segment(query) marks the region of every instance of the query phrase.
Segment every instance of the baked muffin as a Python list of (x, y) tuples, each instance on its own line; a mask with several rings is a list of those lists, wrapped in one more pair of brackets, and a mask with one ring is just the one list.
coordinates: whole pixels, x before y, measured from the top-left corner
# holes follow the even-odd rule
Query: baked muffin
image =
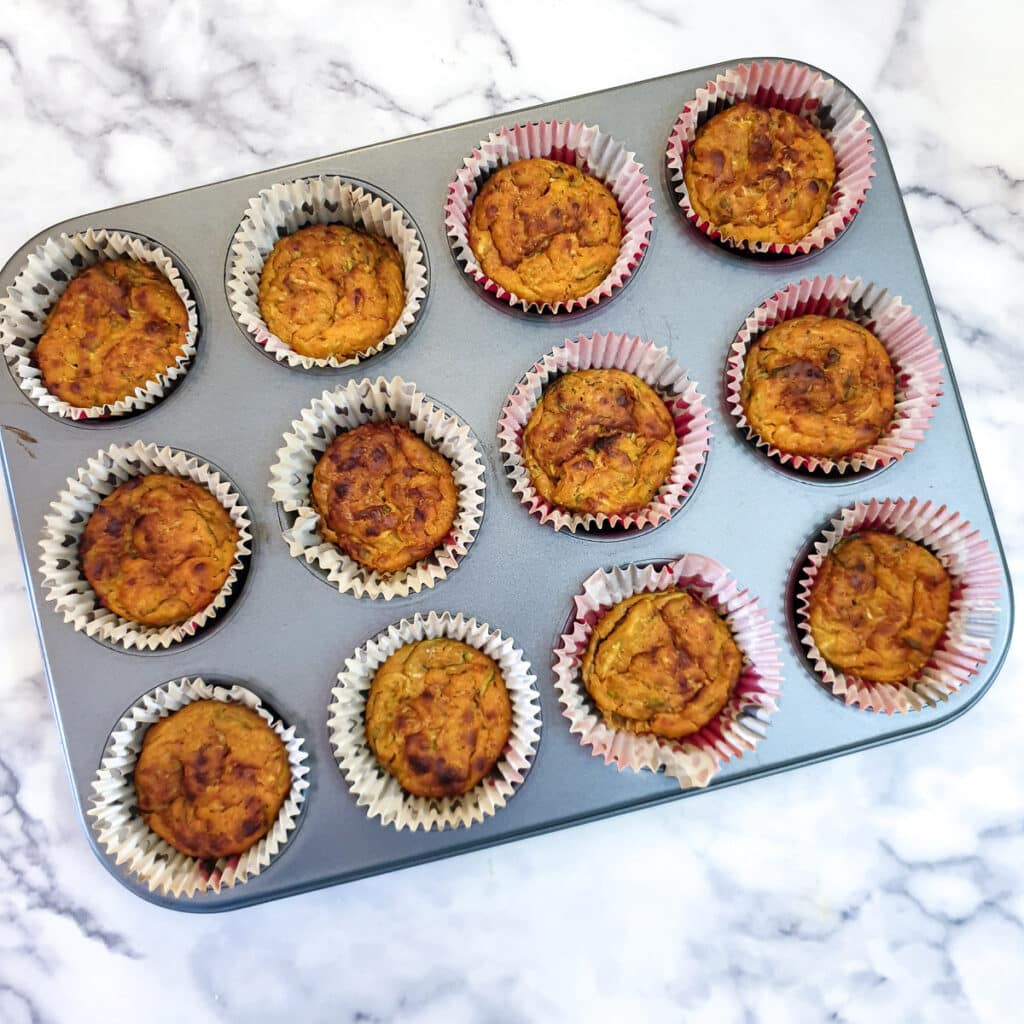
[(723, 237), (738, 242), (792, 243), (806, 236), (824, 215), (836, 177), (835, 155), (827, 139), (808, 120), (776, 108), (756, 106), (744, 101), (725, 109), (700, 126), (684, 162), (684, 180), (693, 210), (720, 232)]
[(129, 479), (101, 501), (88, 520), (79, 543), (79, 557), (83, 573), (103, 606), (125, 619), (148, 626), (160, 627), (184, 622), (210, 605), (227, 579), (236, 555), (238, 532), (226, 510), (208, 489), (187, 479), (161, 472)]
[(319, 459), (313, 472), (312, 503), (320, 518), (320, 533), (364, 567), (382, 573), (396, 572), (413, 565), (436, 549), (450, 533), (457, 509), (457, 492), (452, 468), (446, 458), (405, 427), (389, 422), (364, 424), (337, 436)]
[(767, 442), (788, 453), (829, 458), (845, 456), (874, 444), (892, 421), (894, 410), (894, 370), (884, 346), (869, 330), (849, 320), (810, 315), (784, 321), (758, 337), (746, 355), (740, 400), (751, 428)]
[(927, 663), (945, 629), (948, 616), (951, 583), (949, 575), (938, 559), (921, 545), (893, 534), (867, 531), (843, 539), (828, 554), (821, 566), (809, 600), (809, 620), (812, 638), (825, 659), (837, 668), (871, 682), (900, 682), (914, 675)]
[(571, 372), (556, 379), (545, 391), (524, 428), (521, 447), (524, 464), (538, 493), (549, 503), (572, 512), (611, 515), (635, 512), (648, 504), (668, 477), (676, 454), (676, 437), (672, 417), (663, 401), (652, 388), (635, 375), (616, 369), (596, 369)]
[(453, 797), (469, 791), (490, 773), (509, 739), (511, 723), (511, 702), (498, 664), (478, 649), (446, 637), (409, 643), (392, 654), (378, 669), (371, 685), (365, 712), (367, 742), (378, 761), (408, 793), (426, 798)]
[(260, 280), (258, 300), (260, 312), (270, 331), (301, 355), (322, 359), (328, 358), (347, 359), (372, 349), (390, 333), (400, 316), (405, 303), (403, 262), (399, 251), (390, 240), (339, 224), (306, 226), (278, 241), (265, 261)]
[(46, 328), (35, 349), (35, 358), (47, 390), (66, 403), (81, 408), (113, 404), (130, 396), (173, 367), (185, 350), (188, 330), (188, 311), (172, 284), (154, 265), (129, 259), (105, 260), (83, 269), (71, 281), (47, 317)]
[(286, 749), (278, 734), (254, 711), (242, 705), (213, 700), (201, 700), (189, 704), (152, 725), (146, 732), (134, 772), (137, 806), (148, 827), (180, 852), (192, 857), (211, 859), (240, 854), (260, 840), (270, 830), (291, 787), (291, 771)]
[(516, 161), (496, 171), (483, 185), (474, 201), (469, 222), (469, 243), (483, 272), (499, 285), (525, 301), (555, 303), (586, 295), (607, 277), (618, 258), (622, 232), (622, 217), (614, 196), (604, 184), (574, 166), (548, 159), (537, 158)]
[(582, 682), (611, 728), (679, 740), (699, 730), (721, 712), (740, 676), (743, 658), (727, 624), (710, 606), (683, 588), (635, 595), (615, 605), (597, 622), (582, 660)]

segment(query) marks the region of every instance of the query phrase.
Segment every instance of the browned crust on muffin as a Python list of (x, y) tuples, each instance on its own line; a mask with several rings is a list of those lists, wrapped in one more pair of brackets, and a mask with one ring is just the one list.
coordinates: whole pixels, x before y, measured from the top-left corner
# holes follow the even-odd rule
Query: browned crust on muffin
[(449, 535), (457, 510), (457, 491), (452, 468), (446, 458), (405, 427), (389, 422), (364, 424), (337, 436), (315, 465), (312, 487), (313, 505), (319, 515), (321, 534), (360, 564), (383, 574), (406, 569), (434, 551)]
[(265, 261), (259, 284), (259, 310), (270, 331), (301, 355), (321, 359), (334, 357), (342, 360), (367, 352), (383, 340), (397, 323), (405, 303), (403, 261), (398, 250), (391, 240), (339, 224), (307, 226), (278, 241)]
[(622, 232), (622, 217), (614, 196), (603, 183), (573, 166), (553, 160), (538, 158), (516, 161), (498, 170), (487, 180), (474, 201), (469, 222), (469, 243), (483, 272), (495, 282), (521, 299), (537, 303), (565, 301), (585, 295), (605, 280), (618, 258)]
[(226, 510), (208, 489), (186, 479), (161, 472), (129, 479), (100, 502), (88, 520), (78, 546), (82, 571), (103, 606), (125, 619), (150, 626), (165, 626), (182, 622), (209, 606), (225, 583), (236, 556), (238, 532)]
[(806, 119), (782, 110), (740, 102), (709, 119), (698, 131), (684, 162), (684, 178), (691, 205), (697, 214), (719, 230), (723, 237), (744, 242), (790, 243), (799, 241), (813, 229), (825, 212), (836, 177), (835, 154), (823, 134)]
[(170, 369), (185, 351), (188, 329), (187, 309), (171, 283), (154, 265), (129, 259), (104, 260), (82, 270), (72, 279), (47, 318), (46, 328), (37, 345), (34, 356), (47, 389), (59, 399), (80, 409), (115, 403), (129, 397)]
[(740, 399), (748, 422), (759, 436), (782, 451), (794, 454), (831, 458), (849, 455), (873, 445), (893, 420), (895, 395), (893, 368), (886, 349), (874, 334), (850, 320), (807, 315), (783, 322), (758, 337), (746, 355)]
[(725, 706), (742, 670), (742, 655), (726, 622), (704, 601), (684, 589), (637, 594), (613, 606), (595, 626), (582, 661), (582, 681), (610, 727), (640, 734), (652, 734), (668, 739), (679, 739), (693, 734), (717, 716)]
[(672, 417), (662, 398), (637, 376), (617, 369), (578, 370), (561, 376), (547, 388), (531, 415), (522, 436), (522, 458), (537, 493), (551, 504), (573, 512), (610, 515), (632, 513), (647, 506), (669, 475), (676, 455), (676, 437)]
[(139, 810), (148, 827), (177, 850), (191, 857), (211, 859), (240, 854), (260, 840), (271, 829), (292, 786), (291, 771), (285, 746), (279, 736), (255, 711), (237, 704), (213, 700), (194, 701), (148, 728), (133, 775)]
[(433, 798), (458, 796), (472, 789), (492, 771), (508, 740), (511, 727), (511, 702), (498, 664), (478, 648), (444, 637), (410, 643), (397, 650), (378, 668), (371, 686), (365, 713), (367, 742), (381, 766), (397, 779), (402, 788), (416, 796)]
[(836, 668), (872, 682), (901, 682), (913, 676), (927, 664), (947, 625), (951, 585), (950, 576), (937, 557), (920, 544), (889, 533), (866, 531), (843, 539), (826, 555), (814, 584), (809, 601), (809, 621), (813, 639), (824, 658)]

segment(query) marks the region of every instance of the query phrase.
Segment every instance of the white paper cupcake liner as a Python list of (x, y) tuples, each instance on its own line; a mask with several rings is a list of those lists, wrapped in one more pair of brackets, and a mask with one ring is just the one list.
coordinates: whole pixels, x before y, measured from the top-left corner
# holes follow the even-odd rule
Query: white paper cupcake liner
[[(588, 530), (606, 527), (636, 529), (655, 526), (669, 519), (683, 504), (693, 489), (709, 450), (711, 436), (709, 415), (703, 396), (666, 349), (632, 336), (611, 333), (581, 336), (554, 349), (532, 366), (507, 399), (499, 419), (498, 439), (513, 489), (530, 513), (557, 530)], [(672, 415), (677, 439), (676, 456), (667, 479), (644, 510), (624, 515), (575, 514), (552, 505), (537, 493), (522, 459), (522, 434), (544, 390), (553, 378), (571, 371), (597, 368), (622, 370), (636, 375), (659, 393)]]
[[(364, 807), (370, 818), (379, 817), (382, 824), (413, 831), (465, 827), (495, 814), (514, 794), (529, 769), (539, 740), (541, 724), (536, 679), (521, 650), (515, 649), (514, 642), (490, 626), (459, 614), (431, 612), (426, 615), (418, 614), (394, 624), (359, 648), (347, 661), (332, 692), (328, 723), (329, 735), (339, 765), (359, 806)], [(491, 773), (471, 790), (461, 796), (432, 799), (414, 796), (404, 791), (396, 779), (380, 766), (367, 743), (365, 732), (365, 703), (376, 671), (390, 655), (406, 644), (444, 636), (457, 640), (483, 651), (499, 665), (513, 707), (509, 741)]]
[[(271, 469), (270, 490), (285, 512), (294, 515), (294, 522), (282, 533), (292, 555), (318, 567), (338, 591), (360, 597), (392, 599), (431, 588), (454, 571), (475, 538), (483, 513), (485, 484), (483, 459), (469, 427), (398, 376), (388, 380), (383, 378), (355, 380), (333, 391), (326, 391), (293, 421)], [(317, 461), (338, 434), (365, 423), (391, 421), (406, 427), (450, 460), (459, 497), (455, 519), (448, 537), (433, 553), (407, 569), (386, 575), (362, 566), (335, 545), (324, 540), (319, 530), (320, 518), (312, 504), (311, 481)]]
[[(999, 560), (977, 530), (946, 506), (912, 498), (856, 503), (837, 514), (821, 534), (803, 568), (798, 585), (796, 623), (810, 663), (827, 686), (848, 705), (859, 705), (862, 709), (893, 714), (934, 706), (971, 680), (987, 659), (998, 621), (1000, 586)], [(917, 674), (901, 683), (872, 682), (830, 666), (816, 645), (810, 630), (809, 605), (812, 590), (825, 557), (844, 538), (863, 531), (887, 532), (923, 544), (937, 557), (952, 578), (948, 623), (929, 661)]]
[[(428, 277), (423, 245), (414, 225), (403, 211), (362, 186), (340, 177), (326, 175), (272, 185), (252, 198), (232, 240), (227, 273), (227, 288), (230, 306), (237, 321), (257, 343), (281, 363), (303, 369), (318, 367), (340, 368), (360, 363), (397, 343), (409, 331), (416, 318), (426, 294)], [(401, 254), (404, 267), (405, 302), (400, 317), (388, 335), (367, 351), (349, 358), (317, 358), (301, 355), (269, 330), (260, 311), (258, 298), (260, 278), (266, 258), (280, 239), (312, 224), (343, 224), (391, 240)]]
[[(31, 255), (0, 303), (0, 346), (19, 386), (37, 406), (52, 415), (78, 420), (120, 416), (145, 409), (159, 401), (174, 381), (183, 376), (196, 352), (198, 320), (195, 302), (171, 257), (156, 244), (124, 232), (90, 229), (83, 232), (48, 239)], [(63, 401), (49, 391), (34, 360), (34, 351), (45, 329), (48, 315), (73, 278), (84, 269), (104, 260), (126, 258), (154, 265), (168, 280), (186, 307), (188, 324), (184, 349), (173, 364), (155, 378), (117, 402), (85, 408), (78, 407)]]
[[(42, 554), (40, 568), (46, 599), (53, 603), (66, 622), (89, 636), (131, 649), (151, 651), (167, 647), (193, 635), (225, 608), (244, 562), (251, 553), (250, 513), (234, 486), (216, 470), (193, 455), (167, 447), (137, 442), (129, 445), (112, 445), (89, 460), (50, 505), (40, 543)], [(186, 478), (208, 489), (227, 511), (239, 533), (234, 562), (225, 583), (209, 606), (185, 622), (167, 627), (148, 626), (126, 620), (104, 607), (82, 573), (77, 548), (89, 517), (103, 498), (132, 477), (162, 472)]]
[[(886, 290), (863, 280), (831, 277), (803, 279), (776, 293), (749, 315), (730, 348), (726, 371), (727, 404), (736, 422), (752, 442), (782, 464), (801, 470), (841, 474), (882, 468), (904, 457), (923, 439), (942, 394), (942, 365), (937, 347), (918, 317), (898, 296), (890, 297)], [(805, 315), (847, 318), (872, 332), (884, 346), (893, 364), (895, 400), (893, 420), (875, 444), (839, 459), (785, 453), (759, 436), (747, 421), (740, 398), (746, 357), (755, 340), (779, 323)]]
[[(195, 677), (166, 683), (145, 695), (123, 715), (111, 735), (92, 786), (94, 793), (88, 813), (101, 846), (130, 875), (135, 876), (151, 890), (176, 897), (192, 897), (199, 893), (230, 888), (260, 874), (281, 851), (295, 827), (308, 784), (307, 753), (294, 728), (275, 719), (255, 694), (239, 685), (224, 688)], [(241, 704), (257, 712), (275, 731), (286, 747), (292, 778), (291, 789), (269, 833), (243, 854), (207, 861), (182, 854), (149, 828), (137, 810), (134, 771), (148, 727), (190, 703), (201, 700), (213, 700)]]
[[(705, 235), (729, 247), (757, 254), (800, 255), (819, 249), (836, 238), (855, 217), (866, 197), (874, 173), (873, 143), (868, 123), (854, 96), (844, 87), (815, 69), (785, 61), (767, 61), (738, 66), (721, 74), (697, 91), (696, 97), (685, 106), (670, 134), (666, 160), (679, 197), (678, 204), (687, 219)], [(700, 126), (712, 116), (743, 100), (762, 106), (772, 106), (805, 118), (821, 130), (836, 155), (836, 178), (827, 208), (820, 221), (805, 237), (794, 243), (751, 242), (728, 238), (693, 209), (684, 180), (684, 162)]]
[[(575, 616), (568, 632), (562, 635), (554, 653), (555, 688), (572, 733), (606, 763), (622, 769), (661, 771), (677, 780), (683, 789), (705, 787), (724, 763), (749, 751), (765, 736), (771, 714), (776, 710), (782, 682), (779, 647), (774, 630), (755, 596), (740, 588), (723, 565), (703, 555), (687, 554), (660, 567), (635, 565), (594, 572), (583, 584), (582, 592), (575, 597)], [(683, 740), (670, 740), (608, 727), (586, 690), (581, 677), (581, 664), (596, 623), (614, 606), (634, 594), (672, 589), (686, 589), (708, 603), (727, 623), (744, 659), (741, 675), (722, 711), (704, 727)]]
[[(464, 269), (484, 290), (515, 307), (549, 313), (582, 309), (601, 300), (623, 285), (639, 263), (649, 243), (654, 211), (648, 179), (635, 155), (597, 127), (570, 121), (549, 121), (504, 128), (490, 134), (468, 157), (450, 184), (445, 209), (445, 222), (454, 253)], [(574, 165), (604, 183), (614, 195), (622, 214), (623, 228), (618, 259), (604, 280), (584, 296), (554, 303), (524, 300), (495, 283), (479, 266), (468, 239), (469, 220), (474, 200), (485, 179), (495, 170), (519, 159), (547, 158)]]

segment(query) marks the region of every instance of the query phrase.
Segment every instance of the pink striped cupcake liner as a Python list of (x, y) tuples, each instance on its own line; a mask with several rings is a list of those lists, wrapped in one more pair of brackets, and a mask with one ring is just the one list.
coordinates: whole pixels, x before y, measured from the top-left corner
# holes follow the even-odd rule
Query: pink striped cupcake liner
[[(519, 125), (492, 132), (467, 158), (449, 186), (445, 210), (445, 223), (453, 251), (466, 272), (487, 292), (525, 311), (556, 313), (583, 309), (600, 301), (622, 286), (639, 264), (648, 245), (654, 216), (652, 196), (646, 173), (631, 151), (595, 126), (573, 121), (550, 121)], [(493, 281), (479, 266), (468, 239), (469, 220), (475, 196), (486, 179), (494, 171), (519, 159), (549, 158), (573, 165), (604, 183), (614, 195), (622, 215), (623, 230), (619, 256), (608, 276), (596, 287), (581, 297), (553, 303), (524, 300)]]
[[(730, 348), (726, 368), (726, 401), (738, 426), (755, 445), (781, 464), (804, 471), (842, 474), (880, 469), (906, 456), (924, 437), (942, 393), (942, 364), (937, 346), (911, 308), (876, 284), (832, 275), (826, 278), (803, 279), (777, 292), (747, 317)], [(875, 444), (844, 457), (834, 459), (784, 452), (760, 437), (747, 420), (740, 398), (746, 357), (753, 343), (766, 331), (784, 322), (807, 314), (848, 319), (871, 331), (885, 347), (893, 366), (895, 378), (895, 399), (893, 420)]]
[[(728, 70), (707, 83), (681, 111), (668, 140), (667, 161), (681, 209), (688, 220), (708, 237), (729, 247), (754, 254), (790, 256), (808, 254), (830, 243), (850, 224), (862, 206), (874, 174), (873, 143), (868, 123), (854, 96), (845, 87), (812, 68), (782, 60), (750, 63)], [(759, 105), (775, 107), (805, 118), (822, 131), (836, 156), (836, 178), (826, 211), (814, 229), (796, 243), (749, 242), (724, 237), (716, 227), (696, 213), (691, 205), (684, 179), (684, 162), (699, 128), (714, 115), (743, 100)]]
[[(997, 556), (977, 530), (948, 507), (913, 498), (856, 503), (840, 511), (825, 528), (802, 569), (797, 590), (796, 624), (807, 656), (817, 675), (845, 704), (892, 715), (934, 706), (963, 687), (987, 660), (999, 616), (1000, 572)], [(924, 545), (938, 558), (951, 577), (950, 609), (946, 628), (927, 664), (916, 674), (901, 683), (871, 682), (833, 667), (825, 660), (811, 633), (809, 618), (810, 595), (825, 557), (843, 539), (863, 531), (888, 532)]]

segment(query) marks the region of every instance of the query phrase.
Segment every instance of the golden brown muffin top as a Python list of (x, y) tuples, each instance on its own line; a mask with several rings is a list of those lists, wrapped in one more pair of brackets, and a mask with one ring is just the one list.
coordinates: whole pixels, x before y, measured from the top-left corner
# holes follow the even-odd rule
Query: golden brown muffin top
[(808, 315), (783, 322), (761, 335), (746, 355), (740, 400), (750, 426), (766, 441), (787, 453), (834, 458), (847, 455), (874, 444), (892, 420), (894, 409), (894, 371), (884, 346), (871, 332), (849, 320)]
[(242, 705), (213, 700), (200, 700), (187, 705), (152, 725), (146, 732), (134, 773), (138, 807), (148, 827), (180, 852), (192, 857), (211, 859), (240, 854), (260, 840), (270, 830), (291, 787), (291, 771), (285, 746), (279, 736), (256, 712)]
[(574, 512), (611, 515), (635, 512), (648, 504), (668, 477), (677, 451), (673, 420), (664, 402), (652, 388), (635, 375), (616, 369), (572, 371), (553, 381), (533, 411), (522, 435), (523, 462), (538, 493), (549, 503)]
[(825, 212), (836, 176), (835, 155), (824, 135), (806, 119), (782, 110), (740, 102), (709, 119), (698, 131), (684, 162), (684, 178), (691, 205), (697, 214), (731, 240), (751, 242), (788, 243), (799, 241), (813, 229)]
[(235, 559), (239, 533), (226, 510), (208, 489), (187, 479), (161, 472), (129, 479), (100, 502), (88, 520), (79, 544), (79, 556), (83, 572), (103, 606), (125, 619), (150, 626), (165, 626), (182, 622), (209, 606), (225, 583)]
[(721, 712), (739, 678), (743, 658), (726, 622), (701, 599), (682, 588), (659, 592), (638, 594), (617, 604), (596, 624), (582, 662), (582, 681), (610, 727), (640, 734), (650, 733), (672, 740), (693, 734)]
[(367, 743), (383, 768), (396, 778), (403, 788), (415, 796), (434, 798), (460, 795), (472, 789), (491, 771), (507, 743), (511, 726), (511, 705), (504, 679), (496, 662), (478, 649), (452, 639), (444, 637), (410, 643), (393, 653), (376, 671), (365, 708)]
[(46, 327), (34, 354), (47, 389), (65, 403), (82, 408), (112, 404), (130, 396), (170, 369), (185, 350), (188, 328), (188, 310), (168, 279), (154, 265), (129, 259), (104, 260), (82, 270), (70, 282), (48, 316)]
[(469, 225), (469, 243), (482, 270), (495, 282), (522, 299), (538, 303), (563, 301), (587, 294), (606, 278), (618, 258), (622, 232), (622, 218), (615, 198), (603, 183), (573, 166), (549, 159), (536, 158), (516, 161), (496, 171), (482, 186), (473, 204)]
[(388, 335), (400, 317), (405, 302), (403, 261), (398, 250), (390, 240), (339, 224), (319, 225), (304, 227), (277, 242), (264, 263), (259, 286), (259, 310), (270, 331), (301, 355), (322, 359), (331, 357), (346, 359), (370, 350)]
[(824, 559), (812, 590), (809, 605), (810, 628), (815, 643), (827, 661), (839, 669), (873, 682), (899, 682), (913, 676), (927, 663), (945, 629), (948, 615), (951, 579), (939, 560), (922, 545), (890, 533), (867, 531), (841, 540)]
[(457, 491), (451, 466), (445, 457), (407, 429), (392, 422), (364, 424), (337, 436), (315, 465), (312, 488), (313, 505), (320, 516), (321, 534), (360, 564), (385, 574), (407, 568), (434, 551), (448, 537), (457, 511)]

